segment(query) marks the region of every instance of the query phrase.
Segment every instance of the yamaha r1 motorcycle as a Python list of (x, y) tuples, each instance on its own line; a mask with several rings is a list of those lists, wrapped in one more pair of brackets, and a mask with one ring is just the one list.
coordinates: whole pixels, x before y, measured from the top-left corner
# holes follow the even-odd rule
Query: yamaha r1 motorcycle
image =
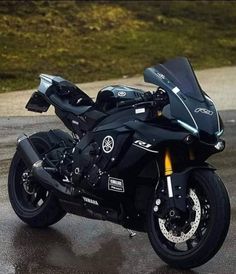
[(219, 176), (215, 172), (215, 168), (205, 162), (212, 154), (223, 151), (226, 143), (220, 137), (223, 132), (223, 124), (212, 100), (201, 88), (187, 58), (177, 58), (144, 70), (144, 80), (157, 86), (155, 92), (147, 92), (127, 86), (115, 85), (106, 87), (99, 91), (95, 102), (76, 86), (60, 77), (42, 74), (38, 91), (33, 94), (26, 106), (29, 111), (46, 112), (50, 105), (54, 106), (55, 112), (72, 134), (54, 129), (47, 132), (39, 132), (30, 136), (24, 135), (18, 138), (17, 150), (12, 160), (9, 175), (9, 195), (12, 206), (19, 218), (33, 227), (46, 227), (59, 221), (67, 212), (94, 219), (111, 221), (129, 229), (133, 236), (132, 230), (147, 232), (151, 243), (155, 251), (163, 261), (172, 266), (180, 268), (192, 268), (204, 264), (213, 257), (220, 248), (227, 234), (230, 220), (230, 206), (227, 191)]

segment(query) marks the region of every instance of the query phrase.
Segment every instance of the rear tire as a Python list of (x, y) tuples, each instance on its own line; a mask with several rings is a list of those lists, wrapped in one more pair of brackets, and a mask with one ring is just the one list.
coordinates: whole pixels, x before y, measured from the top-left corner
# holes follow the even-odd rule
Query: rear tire
[[(188, 240), (180, 244), (186, 244), (186, 250), (180, 250), (175, 247), (179, 244), (171, 242), (173, 241), (171, 237), (167, 238), (162, 232), (159, 220), (157, 216), (155, 216), (153, 209), (155, 205), (155, 199), (152, 200), (148, 211), (148, 235), (153, 248), (160, 258), (172, 267), (186, 269), (197, 267), (205, 263), (215, 255), (222, 245), (227, 234), (230, 222), (230, 205), (227, 191), (219, 176), (217, 176), (212, 170), (194, 170), (188, 183), (189, 191), (193, 188), (201, 204), (201, 220), (195, 233), (190, 240)], [(206, 227), (200, 227), (203, 223), (202, 217), (206, 215), (203, 214), (204, 202), (207, 200), (209, 210), (207, 213), (209, 217), (204, 220)], [(172, 230), (170, 230), (170, 235), (174, 234)], [(199, 235), (199, 229), (201, 234), (201, 238)], [(192, 244), (189, 247), (188, 244)]]
[[(18, 151), (14, 154), (10, 167), (8, 181), (8, 190), (10, 202), (14, 211), (21, 220), (26, 223), (32, 227), (42, 228), (47, 227), (56, 223), (64, 217), (66, 213), (61, 207), (59, 202), (57, 198), (50, 192), (43, 188), (40, 184), (36, 182), (34, 178), (31, 178), (29, 184), (25, 183), (23, 178), (23, 174), (27, 174), (27, 168), (22, 159)], [(37, 151), (42, 155), (50, 149), (52, 145), (49, 140), (46, 132), (40, 132), (30, 136), (30, 139), (34, 145)], [(25, 188), (24, 182), (27, 186)]]

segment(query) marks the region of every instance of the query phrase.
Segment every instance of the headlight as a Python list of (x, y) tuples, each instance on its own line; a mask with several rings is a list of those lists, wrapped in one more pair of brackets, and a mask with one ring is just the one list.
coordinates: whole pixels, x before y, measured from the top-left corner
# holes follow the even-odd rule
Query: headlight
[(225, 146), (225, 142), (223, 140), (219, 140), (221, 141), (218, 141), (214, 147), (219, 151), (220, 151), (224, 150)]

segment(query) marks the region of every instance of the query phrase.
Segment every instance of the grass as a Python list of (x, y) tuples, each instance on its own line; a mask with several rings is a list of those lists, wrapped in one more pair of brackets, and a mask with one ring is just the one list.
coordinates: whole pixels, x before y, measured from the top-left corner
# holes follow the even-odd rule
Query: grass
[(189, 58), (195, 68), (203, 68), (236, 65), (236, 2), (208, 2), (204, 1), (198, 2), (147, 2), (122, 2), (116, 1), (103, 3), (93, 2), (65, 1), (0, 1), (0, 92), (24, 89), (36, 87), (38, 83), (38, 74), (43, 73), (56, 74), (75, 82), (84, 82), (133, 75), (142, 73), (144, 68), (177, 56), (185, 56)]

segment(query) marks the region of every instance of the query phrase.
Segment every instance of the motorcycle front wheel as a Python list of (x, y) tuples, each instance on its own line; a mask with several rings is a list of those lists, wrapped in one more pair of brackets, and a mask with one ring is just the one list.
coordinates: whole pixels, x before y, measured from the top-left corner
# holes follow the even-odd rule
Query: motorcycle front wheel
[(156, 196), (151, 200), (148, 212), (147, 221), (148, 235), (153, 248), (161, 259), (172, 267), (186, 269), (197, 267), (207, 262), (217, 253), (224, 241), (228, 231), (230, 220), (230, 205), (227, 191), (220, 177), (211, 170), (195, 170), (190, 177), (188, 184), (186, 204), (187, 208), (187, 213), (180, 218), (173, 218), (173, 211), (168, 213), (163, 219), (158, 217), (154, 209), (156, 205)]

